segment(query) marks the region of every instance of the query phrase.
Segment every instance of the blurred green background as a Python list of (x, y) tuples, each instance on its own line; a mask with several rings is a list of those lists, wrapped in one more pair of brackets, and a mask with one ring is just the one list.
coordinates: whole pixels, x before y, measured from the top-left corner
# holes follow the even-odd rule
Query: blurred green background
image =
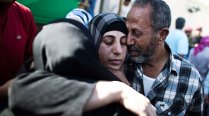
[(64, 18), (68, 12), (77, 7), (80, 0), (16, 0), (20, 3), (28, 7), (32, 12), (36, 23), (39, 24), (44, 24), (48, 23), (53, 20), (60, 18)]

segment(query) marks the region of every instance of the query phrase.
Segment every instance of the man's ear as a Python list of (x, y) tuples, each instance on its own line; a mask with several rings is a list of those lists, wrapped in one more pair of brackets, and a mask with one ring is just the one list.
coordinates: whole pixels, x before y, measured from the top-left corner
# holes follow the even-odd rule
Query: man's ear
[(165, 43), (164, 42), (166, 38), (169, 33), (169, 29), (168, 28), (164, 28), (162, 29), (158, 32), (159, 44)]

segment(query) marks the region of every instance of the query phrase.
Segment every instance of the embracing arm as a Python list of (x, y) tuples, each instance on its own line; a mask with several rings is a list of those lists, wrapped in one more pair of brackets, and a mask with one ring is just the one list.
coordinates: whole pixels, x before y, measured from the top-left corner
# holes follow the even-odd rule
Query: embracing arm
[(36, 72), (28, 74), (22, 74), (17, 77), (14, 81), (12, 85), (9, 90), (9, 107), (11, 108), (15, 115), (41, 115), (50, 116), (54, 115), (61, 116), (66, 115), (73, 116), (77, 116), (82, 115), (84, 106), (86, 103), (88, 99), (94, 90), (95, 84), (87, 83), (70, 79), (56, 75), (55, 74), (41, 71), (36, 71)]
[(146, 97), (134, 90), (130, 87), (123, 83), (115, 81), (109, 82), (108, 82), (101, 81), (96, 83), (96, 86), (93, 92), (93, 93), (87, 102), (87, 103), (84, 108), (84, 111), (86, 111), (94, 109), (101, 107), (110, 103), (116, 102), (120, 102), (125, 108), (134, 113), (137, 115), (144, 116), (154, 116), (156, 115), (156, 111), (154, 107), (155, 106), (152, 106), (150, 102)]
[(137, 92), (128, 86), (123, 83), (114, 81), (110, 82), (100, 81), (96, 83), (89, 83), (78, 81), (71, 79), (47, 73), (40, 72), (36, 72), (28, 75), (22, 75), (17, 78), (12, 85), (9, 91), (9, 101), (10, 101), (9, 105), (13, 112), (18, 115), (44, 115), (48, 116), (53, 115), (60, 115), (58, 116), (67, 115), (73, 115), (80, 116), (84, 112), (96, 109), (111, 103), (115, 102), (119, 102), (127, 109), (141, 116), (155, 115), (155, 110), (147, 98)]

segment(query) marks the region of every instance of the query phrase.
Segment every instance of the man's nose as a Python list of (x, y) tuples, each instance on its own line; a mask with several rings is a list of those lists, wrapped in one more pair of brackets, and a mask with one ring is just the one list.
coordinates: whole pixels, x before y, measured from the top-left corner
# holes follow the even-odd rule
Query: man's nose
[(135, 38), (133, 38), (129, 33), (127, 39), (127, 44), (128, 46), (131, 45), (135, 44)]

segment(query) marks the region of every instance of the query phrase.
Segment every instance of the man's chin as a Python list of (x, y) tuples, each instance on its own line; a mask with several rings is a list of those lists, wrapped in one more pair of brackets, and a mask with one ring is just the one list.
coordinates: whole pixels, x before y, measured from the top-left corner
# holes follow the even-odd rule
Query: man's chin
[(140, 56), (136, 57), (131, 57), (132, 61), (138, 63), (145, 63), (146, 61), (147, 60), (143, 57), (138, 57)]

